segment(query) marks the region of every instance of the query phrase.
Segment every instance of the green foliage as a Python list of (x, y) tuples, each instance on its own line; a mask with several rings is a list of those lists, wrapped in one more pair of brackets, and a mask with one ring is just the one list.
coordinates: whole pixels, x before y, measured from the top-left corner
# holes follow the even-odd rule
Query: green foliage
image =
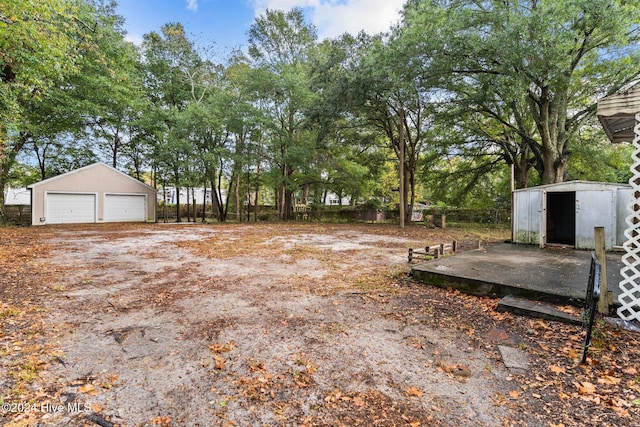
[(581, 132), (581, 138), (569, 145), (571, 156), (567, 171), (571, 180), (584, 180), (604, 182), (628, 183), (632, 175), (631, 171), (633, 148), (632, 144), (612, 144), (607, 141), (603, 131), (599, 129), (591, 135), (586, 129)]
[(427, 78), (423, 85), (442, 89), (446, 97), (455, 107), (463, 111), (462, 120), (471, 130), (494, 142), (496, 147), (504, 152), (506, 160), (514, 163), (522, 156), (519, 163), (525, 177), (527, 165), (532, 162), (544, 183), (562, 181), (565, 177), (569, 145), (583, 125), (595, 112), (596, 95), (612, 93), (639, 76), (638, 62), (640, 54), (636, 47), (639, 40), (640, 5), (638, 1), (621, 2), (614, 0), (519, 1), (515, 2), (491, 1), (427, 1), (413, 0), (406, 6), (400, 34), (417, 53), (418, 64)]
[(0, 139), (4, 141), (7, 137), (8, 130), (16, 130), (19, 123), (23, 102), (33, 97), (38, 98), (57, 80), (78, 70), (78, 59), (88, 44), (91, 36), (85, 33), (86, 28), (82, 28), (77, 25), (75, 19), (82, 18), (81, 10), (82, 2), (65, 0), (44, 0), (36, 2), (26, 2), (18, 0), (7, 0), (0, 5), (0, 53), (0, 81), (2, 89), (0, 93), (0, 121), (2, 125)]
[[(173, 186), (206, 186), (214, 189), (214, 213), (223, 221), (231, 205), (239, 219), (252, 205), (273, 199), (281, 219), (288, 219), (294, 203), (321, 203), (330, 192), (353, 201), (393, 206), (399, 202), (399, 167), (406, 173), (407, 204), (427, 200), (435, 204), (478, 208), (501, 207), (509, 203), (510, 165), (514, 166), (517, 187), (570, 178), (622, 182), (629, 178), (630, 146), (610, 146), (594, 119), (595, 101), (640, 76), (638, 45), (640, 14), (639, 0), (481, 1), (410, 0), (404, 9), (403, 22), (386, 35), (346, 35), (318, 43), (316, 29), (305, 20), (301, 8), (286, 12), (267, 10), (248, 30), (248, 53), (234, 52), (224, 67), (215, 58), (215, 51), (197, 48), (181, 23), (169, 23), (145, 36), (140, 48), (125, 41), (120, 18), (111, 0), (43, 0), (39, 2), (6, 0), (0, 8), (0, 187), (11, 178), (24, 183), (36, 176), (14, 167), (17, 158), (37, 159), (42, 179), (102, 159), (140, 178), (151, 168), (155, 182)], [(404, 152), (404, 164), (399, 164), (401, 148)]]
[[(48, 98), (52, 87), (80, 71), (82, 57), (96, 47), (92, 36), (95, 30), (95, 9), (88, 3), (82, 0), (43, 0), (38, 2), (14, 0), (7, 0), (0, 3), (0, 188), (4, 189), (16, 160), (27, 144), (33, 140), (32, 132), (37, 131), (40, 125), (30, 120), (29, 114), (38, 109), (42, 100)], [(0, 192), (0, 222), (5, 221), (3, 192)]]
[(262, 134), (270, 165), (268, 178), (272, 187), (277, 189), (279, 217), (284, 220), (288, 219), (292, 209), (293, 194), (300, 185), (300, 172), (303, 167), (314, 162), (313, 157), (316, 139), (314, 134), (307, 127), (307, 119), (304, 112), (314, 102), (314, 94), (310, 89), (308, 59), (316, 40), (315, 28), (304, 22), (302, 10), (294, 9), (289, 12), (267, 10), (263, 16), (258, 17), (249, 30), (249, 55), (261, 72), (255, 76), (260, 78), (257, 87), (258, 100), (264, 115)]

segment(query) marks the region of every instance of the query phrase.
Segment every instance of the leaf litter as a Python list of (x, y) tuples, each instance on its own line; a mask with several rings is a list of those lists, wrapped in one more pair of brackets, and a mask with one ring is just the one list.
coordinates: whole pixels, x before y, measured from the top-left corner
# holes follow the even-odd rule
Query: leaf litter
[[(640, 379), (637, 368), (640, 352), (638, 336), (598, 321), (587, 365), (578, 365), (583, 332), (577, 327), (495, 312), (496, 301), (417, 284), (407, 278), (406, 248), (458, 239), (462, 248), (470, 248), (478, 235), (471, 232), (365, 225), (263, 224), (258, 225), (182, 226), (107, 224), (87, 226), (2, 228), (0, 243), (0, 320), (0, 399), (11, 410), (0, 412), (0, 424), (15, 426), (44, 425), (178, 426), (187, 425), (299, 425), (518, 426), (639, 425), (640, 412)], [(502, 365), (497, 347), (506, 343), (528, 353), (533, 364), (529, 372), (511, 372)], [(498, 240), (504, 237), (497, 233), (488, 237)]]

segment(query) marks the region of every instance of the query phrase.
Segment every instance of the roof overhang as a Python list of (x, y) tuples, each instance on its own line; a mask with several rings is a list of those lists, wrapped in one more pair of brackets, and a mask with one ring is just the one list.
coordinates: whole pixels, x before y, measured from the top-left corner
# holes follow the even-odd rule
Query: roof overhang
[(624, 115), (608, 117), (598, 115), (601, 124), (607, 136), (612, 143), (632, 142), (634, 138), (635, 115)]
[(627, 142), (632, 142), (634, 138), (635, 115), (640, 113), (640, 84), (637, 83), (626, 90), (603, 98), (598, 101), (596, 114), (606, 133), (610, 141), (614, 143)]

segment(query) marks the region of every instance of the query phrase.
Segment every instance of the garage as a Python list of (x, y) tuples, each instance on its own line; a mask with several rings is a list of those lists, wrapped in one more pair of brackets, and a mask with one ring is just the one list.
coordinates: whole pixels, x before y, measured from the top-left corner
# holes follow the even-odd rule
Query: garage
[(95, 194), (70, 193), (52, 193), (48, 192), (45, 196), (46, 216), (50, 224), (79, 223), (90, 223), (96, 221), (96, 198)]
[(96, 163), (43, 181), (30, 185), (32, 213), (31, 225), (116, 222), (141, 222), (156, 221), (155, 214), (156, 189), (104, 163)]
[(145, 221), (146, 209), (146, 195), (128, 194), (106, 194), (104, 202), (104, 222), (138, 222)]

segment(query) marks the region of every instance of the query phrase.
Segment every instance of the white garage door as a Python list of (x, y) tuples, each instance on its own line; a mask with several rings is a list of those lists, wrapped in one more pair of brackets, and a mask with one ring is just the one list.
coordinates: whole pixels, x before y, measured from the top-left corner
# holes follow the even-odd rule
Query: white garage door
[(105, 196), (104, 213), (104, 222), (142, 222), (146, 220), (146, 199), (144, 195), (133, 195), (107, 194)]
[(95, 194), (61, 193), (48, 193), (45, 195), (46, 217), (46, 222), (50, 224), (81, 223), (91, 223), (96, 222), (96, 198)]

